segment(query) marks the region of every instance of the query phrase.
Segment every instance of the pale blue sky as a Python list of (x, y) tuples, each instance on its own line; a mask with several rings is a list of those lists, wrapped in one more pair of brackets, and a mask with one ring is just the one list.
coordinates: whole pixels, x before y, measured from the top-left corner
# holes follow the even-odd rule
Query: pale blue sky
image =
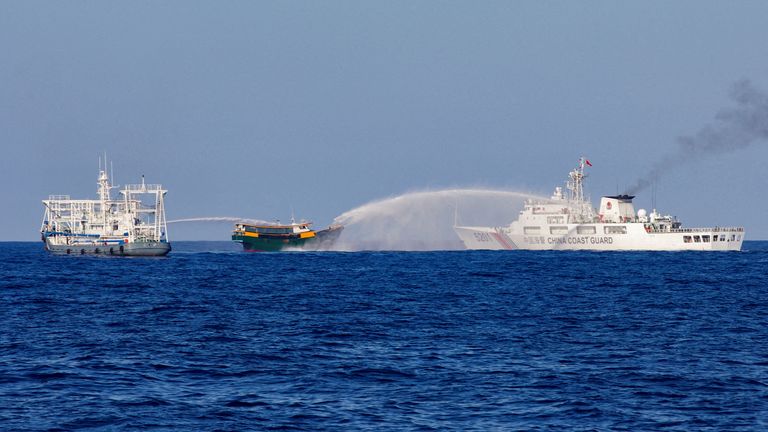
[[(727, 96), (733, 82), (747, 77), (758, 88), (768, 91), (768, 1), (637, 1), (492, 2), (399, 1), (56, 2), (0, 1), (0, 178), (3, 184), (0, 240), (36, 240), (43, 209), (40, 201), (50, 194), (96, 197), (97, 155), (104, 150), (114, 162), (117, 183), (136, 182), (142, 174), (170, 189), (166, 204), (169, 219), (202, 216), (232, 216), (288, 219), (291, 210), (324, 226), (341, 213), (366, 202), (416, 189), (479, 186), (549, 193), (583, 153), (594, 165), (588, 187), (593, 198), (623, 190), (675, 147), (677, 136), (694, 134), (733, 102)], [(683, 165), (664, 176), (658, 187), (657, 206), (680, 217), (686, 225), (745, 225), (750, 239), (768, 239), (765, 168), (768, 143), (758, 142), (749, 148)], [(228, 239), (228, 224), (176, 225), (171, 230), (172, 239)], [(637, 196), (638, 207), (650, 207), (649, 190)]]

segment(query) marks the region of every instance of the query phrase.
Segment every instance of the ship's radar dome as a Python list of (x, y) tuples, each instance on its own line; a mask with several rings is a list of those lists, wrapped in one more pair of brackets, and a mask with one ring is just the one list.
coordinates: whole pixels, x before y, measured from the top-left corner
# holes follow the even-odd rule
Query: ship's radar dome
[(641, 208), (641, 209), (638, 210), (637, 215), (640, 218), (644, 218), (647, 214), (646, 210)]

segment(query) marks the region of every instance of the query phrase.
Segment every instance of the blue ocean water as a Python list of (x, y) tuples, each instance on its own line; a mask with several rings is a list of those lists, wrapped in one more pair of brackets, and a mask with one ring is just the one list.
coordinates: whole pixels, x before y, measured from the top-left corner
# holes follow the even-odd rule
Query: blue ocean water
[(746, 242), (742, 253), (628, 253), (515, 251), (311, 253), (243, 253), (230, 243), (176, 243), (168, 258), (49, 257), (38, 243), (0, 243), (0, 429), (11, 430), (616, 430), (722, 431), (768, 430), (768, 242)]

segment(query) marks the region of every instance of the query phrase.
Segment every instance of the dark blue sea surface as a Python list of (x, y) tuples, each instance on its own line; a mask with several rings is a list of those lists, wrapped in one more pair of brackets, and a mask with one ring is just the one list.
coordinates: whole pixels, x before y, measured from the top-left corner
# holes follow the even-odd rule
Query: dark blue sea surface
[(129, 258), (48, 256), (39, 243), (0, 243), (0, 427), (4, 430), (514, 430), (739, 431), (768, 429), (768, 242), (746, 242), (742, 252), (617, 253), (512, 251), (311, 253), (243, 253), (230, 243), (177, 242), (167, 258)]

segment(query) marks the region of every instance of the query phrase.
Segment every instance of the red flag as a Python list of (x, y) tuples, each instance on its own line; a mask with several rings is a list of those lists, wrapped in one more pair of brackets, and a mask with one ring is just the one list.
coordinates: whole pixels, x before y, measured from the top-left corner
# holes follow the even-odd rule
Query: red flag
[(592, 165), (589, 160), (586, 160), (585, 158), (585, 162), (588, 166), (592, 167)]

